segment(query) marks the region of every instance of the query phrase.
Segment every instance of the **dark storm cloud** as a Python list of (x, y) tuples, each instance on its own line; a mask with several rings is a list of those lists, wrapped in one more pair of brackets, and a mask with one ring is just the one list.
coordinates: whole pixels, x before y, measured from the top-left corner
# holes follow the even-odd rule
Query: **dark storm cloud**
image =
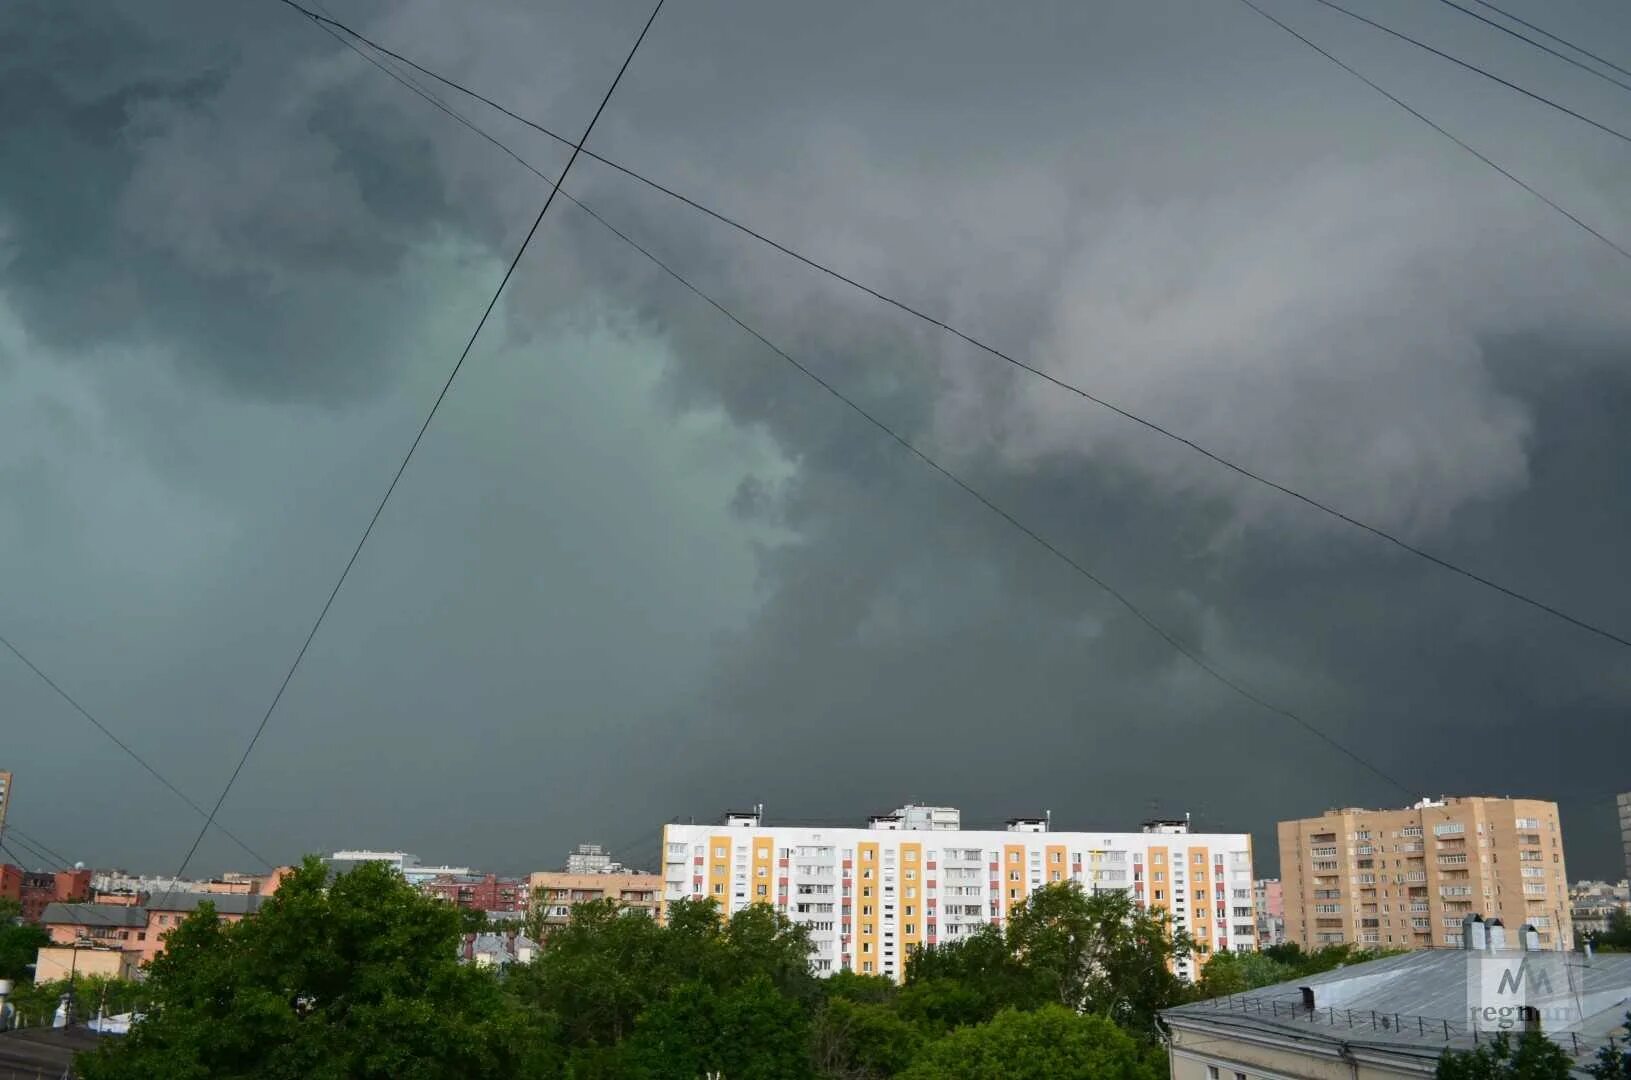
[[(670, 816), (765, 800), (774, 813), (851, 817), (910, 798), (957, 802), (978, 820), (1047, 808), (1062, 822), (1126, 826), (1155, 808), (1257, 833), (1264, 868), (1274, 818), (1404, 795), (1296, 727), (1228, 693), (1083, 580), (937, 476), (569, 206), (557, 206), (226, 814), (237, 831), (279, 854), (337, 844), (402, 844), (432, 857), (525, 868), (580, 839), (629, 840)], [(1586, 239), (1243, 9), (1179, 3), (1035, 6), (1023, 20), (985, 5), (810, 8), (692, 4), (664, 12), (593, 144), (1036, 361), (1423, 543), (1613, 627), (1631, 626), (1618, 555), (1626, 534), (1627, 270)], [(278, 6), (8, 7), (0, 72), (8, 166), (0, 176), (0, 418), (0, 548), (19, 569), (11, 617), (202, 797), (219, 783), (543, 192), (537, 180)], [(1303, 715), (1415, 791), (1516, 791), (1564, 799), (1575, 872), (1611, 873), (1608, 816), (1583, 796), (1612, 783), (1631, 674), (1617, 651), (1311, 515), (747, 242), (587, 161), (569, 187), (792, 352), (1122, 590), (1163, 626), (1259, 693)], [(570, 133), (586, 118), (644, 12), (634, 3), (552, 12), (501, 2), (466, 11), (419, 3), (346, 5), (334, 13)], [(1581, 134), (1288, 5), (1286, 15), (1396, 82), (1608, 230), (1625, 236), (1623, 165)], [(82, 731), (59, 729), (20, 742), (24, 776), (95, 774), (176, 835), (187, 821)], [(61, 809), (39, 795), (26, 808), (102, 859), (165, 860), (176, 843), (98, 832), (120, 803)], [(1559, 73), (1434, 16), (1413, 25), (1551, 87)], [(538, 136), (484, 119), (547, 172), (565, 159)], [(8, 671), (18, 715), (59, 716), (60, 707)], [(1563, 29), (1619, 34), (1610, 12), (1581, 11)], [(1559, 88), (1590, 108), (1597, 89)]]

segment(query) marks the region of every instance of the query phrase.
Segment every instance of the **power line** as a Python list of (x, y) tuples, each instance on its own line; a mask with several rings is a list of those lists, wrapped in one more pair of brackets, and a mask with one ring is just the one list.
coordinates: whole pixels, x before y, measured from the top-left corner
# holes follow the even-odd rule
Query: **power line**
[(12, 841), (23, 847), (46, 865), (54, 865), (60, 868), (68, 868), (73, 864), (59, 853), (30, 838), (26, 833), (12, 825), (8, 825), (7, 832)]
[[(8, 639), (0, 634), (0, 643), (62, 699), (131, 758), (199, 815), (208, 820), (208, 816), (201, 806), (186, 794), (101, 722)], [(214, 822), (214, 827), (239, 846), (243, 850), (268, 868), (272, 868), (274, 864), (262, 856), (222, 825)]]
[(1340, 5), (1331, 0), (1314, 0), (1314, 2), (1340, 13), (1497, 83), (1630, 144), (1631, 135), (1600, 122), (1575, 110), (1471, 63)]
[[(1289, 720), (1409, 796), (1416, 792), (1354, 752), (1294, 712), (1270, 702), (1220, 671), (1176, 638), (1117, 589), (944, 466), (816, 372), (797, 360), (622, 230), (556, 184), (555, 190), (642, 256), (851, 410), (1063, 563), (1105, 592), (1182, 656), (1229, 689), (1259, 707)], [(473, 129), (536, 172), (524, 159), (409, 80), (392, 76), (463, 124)]]
[[(238, 778), (366, 543), (419, 445), (514, 272), (543, 221), (561, 184), (567, 176), (661, 9), (665, 0), (658, 0), (587, 126), (518, 249), (408, 449), (278, 689), (198, 835), (187, 852), (175, 876), (180, 877), (185, 871), (214, 818)], [(312, 18), (322, 18), (313, 12)]]
[(1530, 184), (1508, 170), (1388, 90), (1250, 0), (1240, 0), (1243, 4), (1374, 90), (1492, 169), (1536, 198), (1623, 257), (1631, 260), (1631, 251), (1607, 236)]
[[(1264, 476), (1175, 431), (1011, 355), (938, 318), (797, 251), (738, 220), (593, 151), (584, 148), (583, 155), (617, 171), (736, 230), (805, 265), (928, 324), (996, 358), (1181, 445), (1240, 476), (1274, 490), (1450, 572), (1619, 645), (1631, 648), (1631, 640), (1419, 547), (1382, 528), (1368, 524), (1320, 500)], [(1403, 108), (1629, 260), (1631, 253), (1565, 208), (1250, 1), (1242, 1)], [(295, 0), (278, 0), (318, 24), (338, 30), (439, 83), (468, 96), (561, 143), (571, 145), (567, 138), (490, 98), (374, 41), (343, 23), (306, 8)], [(442, 110), (471, 126), (441, 104)]]
[(1623, 89), (1631, 90), (1631, 83), (1622, 82), (1564, 53), (1550, 47), (1464, 6), (1452, 0), (1438, 0), (1443, 4), (1516, 39), (1555, 57), (1596, 77)]
[(1589, 51), (1584, 48), (1546, 30), (1485, 0), (1474, 0), (1480, 5), (1555, 42), (1575, 51), (1624, 75), (1631, 76), (1631, 71)]

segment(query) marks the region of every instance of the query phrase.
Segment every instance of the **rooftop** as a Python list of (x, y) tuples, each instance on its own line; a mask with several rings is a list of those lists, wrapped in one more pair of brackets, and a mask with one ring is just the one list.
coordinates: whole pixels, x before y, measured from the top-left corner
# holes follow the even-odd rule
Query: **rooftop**
[[(1491, 1032), (1475, 1030), (1471, 1018), (1478, 1001), (1476, 989), (1485, 969), (1473, 965), (1495, 961), (1497, 971), (1510, 967), (1522, 976), (1524, 964), (1538, 961), (1557, 967), (1558, 999), (1569, 1005), (1568, 1016), (1541, 1020), (1544, 1031), (1580, 1063), (1589, 1062), (1609, 1037), (1624, 1038), (1625, 1013), (1631, 1008), (1631, 954), (1602, 954), (1588, 959), (1580, 953), (1426, 949), (1358, 964), (1232, 996), (1178, 1006), (1163, 1013), (1169, 1024), (1181, 1029), (1187, 1025), (1339, 1046), (1353, 1052), (1365, 1051), (1431, 1068), (1444, 1049), (1466, 1050), (1491, 1038)], [(1535, 995), (1536, 977), (1531, 972), (1529, 1001), (1551, 1001)]]

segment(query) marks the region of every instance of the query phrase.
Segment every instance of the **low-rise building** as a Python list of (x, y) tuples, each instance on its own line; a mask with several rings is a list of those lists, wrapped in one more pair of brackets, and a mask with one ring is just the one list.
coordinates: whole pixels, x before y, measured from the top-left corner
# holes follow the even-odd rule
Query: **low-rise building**
[(470, 875), (440, 875), (417, 886), (422, 893), (464, 909), (500, 914), (525, 912), (528, 906), (529, 886), (527, 880), (487, 874), (482, 876)]
[(1631, 996), (1631, 954), (1597, 956), (1588, 962), (1581, 954), (1542, 949), (1537, 932), (1513, 933), (1511, 942), (1528, 948), (1504, 948), (1504, 929), (1496, 919), (1477, 926), (1477, 948), (1417, 950), (1239, 994), (1178, 1006), (1161, 1013), (1168, 1035), (1171, 1080), (1339, 1080), (1398, 1080), (1433, 1077), (1444, 1051), (1469, 1051), (1501, 1032), (1538, 1031), (1562, 1048), (1581, 1078), (1600, 1047), (1625, 1038), (1626, 999)]
[(625, 907), (654, 916), (658, 913), (663, 879), (656, 874), (626, 872), (577, 874), (563, 871), (539, 871), (529, 875), (529, 894), (533, 913), (541, 912), (541, 922), (543, 926), (564, 925), (569, 921), (573, 904), (612, 899)]
[(476, 966), (502, 969), (512, 964), (530, 964), (540, 951), (538, 945), (523, 933), (485, 933), (465, 935), (461, 945), (461, 955), (463, 960)]
[(53, 871), (30, 871), (8, 864), (0, 868), (0, 897), (18, 902), (23, 920), (28, 923), (38, 923), (47, 905), (54, 902), (83, 901), (90, 895), (91, 871), (84, 869)]
[(1570, 886), (1570, 906), (1574, 928), (1577, 934), (1591, 935), (1607, 932), (1610, 918), (1617, 912), (1631, 913), (1631, 882), (1624, 880), (1617, 883), (1597, 881), (1580, 881)]
[(238, 921), (257, 912), (266, 898), (261, 895), (186, 893), (171, 893), (150, 897), (141, 905), (81, 903), (52, 903), (46, 907), (41, 920), (54, 946), (98, 946), (117, 949), (128, 954), (133, 965), (144, 965), (163, 951), (165, 936), (204, 903), (212, 904), (219, 918), (225, 921)]
[(139, 965), (136, 954), (112, 944), (91, 944), (87, 945), (49, 945), (38, 949), (35, 965), (34, 980), (40, 983), (53, 982), (76, 977), (98, 976), (119, 979), (135, 979)]
[(472, 870), (468, 867), (438, 866), (426, 866), (421, 864), (417, 856), (402, 851), (378, 851), (362, 849), (336, 851), (323, 861), (330, 869), (331, 873), (344, 873), (361, 864), (373, 862), (383, 862), (395, 870), (410, 884), (419, 885), (442, 876), (468, 876)]

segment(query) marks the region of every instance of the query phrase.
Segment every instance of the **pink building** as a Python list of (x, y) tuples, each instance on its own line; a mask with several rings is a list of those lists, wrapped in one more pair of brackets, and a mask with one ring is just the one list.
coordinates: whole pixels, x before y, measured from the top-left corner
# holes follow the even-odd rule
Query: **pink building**
[(1284, 897), (1280, 879), (1261, 879), (1254, 882), (1254, 910), (1259, 948), (1264, 948), (1285, 943)]
[(145, 964), (163, 951), (165, 936), (205, 902), (213, 903), (219, 919), (233, 923), (257, 912), (266, 898), (260, 895), (177, 893), (151, 896), (141, 905), (88, 903), (52, 903), (45, 908), (42, 921), (55, 945), (86, 943), (118, 947), (137, 964)]

